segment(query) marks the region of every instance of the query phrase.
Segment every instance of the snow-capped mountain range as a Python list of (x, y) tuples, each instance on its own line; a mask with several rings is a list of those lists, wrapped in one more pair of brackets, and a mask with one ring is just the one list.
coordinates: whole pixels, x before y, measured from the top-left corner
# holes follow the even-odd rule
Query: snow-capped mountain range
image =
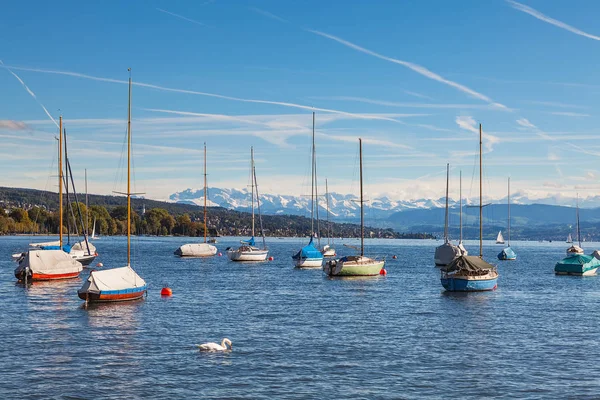
[[(445, 198), (435, 199), (401, 200), (393, 200), (387, 197), (370, 198), (367, 204), (369, 218), (386, 219), (393, 214), (407, 210), (440, 208), (445, 206)], [(264, 214), (284, 214), (308, 216), (310, 212), (310, 198), (289, 195), (267, 194), (260, 194), (261, 210)], [(209, 188), (207, 205), (212, 206), (218, 206), (239, 211), (249, 211), (251, 207), (250, 200), (251, 196), (248, 190)], [(347, 195), (336, 193), (329, 193), (329, 203), (331, 217), (337, 220), (354, 220), (359, 217), (359, 205), (355, 195)], [(576, 199), (562, 196), (552, 196), (540, 199), (530, 199), (526, 194), (516, 193), (511, 196), (511, 204), (540, 204), (570, 206), (574, 206)], [(187, 189), (170, 195), (169, 200), (173, 202), (193, 204), (201, 206), (205, 203), (203, 189)], [(600, 196), (595, 196), (579, 200), (580, 207), (585, 208), (600, 207)], [(324, 196), (319, 199), (319, 210), (320, 218), (325, 219), (327, 210)], [(485, 202), (506, 204), (506, 198), (502, 199), (489, 199)], [(459, 203), (458, 199), (449, 199), (449, 205), (453, 208), (458, 207)], [(463, 199), (463, 204), (468, 205), (476, 201), (474, 199)]]

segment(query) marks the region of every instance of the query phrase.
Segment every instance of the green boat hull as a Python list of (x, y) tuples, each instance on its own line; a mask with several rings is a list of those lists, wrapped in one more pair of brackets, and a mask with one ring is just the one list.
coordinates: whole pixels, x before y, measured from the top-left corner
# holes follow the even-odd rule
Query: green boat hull
[(337, 264), (334, 266), (330, 266), (328, 271), (325, 271), (331, 276), (375, 276), (379, 275), (385, 264), (385, 261), (375, 261), (367, 263), (343, 262), (337, 262), (342, 265)]

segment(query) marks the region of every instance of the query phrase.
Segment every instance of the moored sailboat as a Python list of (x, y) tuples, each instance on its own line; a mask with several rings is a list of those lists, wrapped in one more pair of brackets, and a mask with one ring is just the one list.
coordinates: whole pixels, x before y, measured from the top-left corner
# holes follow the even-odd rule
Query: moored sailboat
[(59, 190), (59, 239), (57, 248), (45, 249), (39, 249), (33, 248), (22, 254), (16, 259), (18, 266), (14, 271), (15, 277), (20, 281), (34, 281), (57, 280), (77, 278), (83, 269), (82, 264), (67, 253), (72, 249), (63, 248), (63, 178), (62, 147), (63, 138), (62, 117), (60, 115), (59, 132), (59, 157), (58, 168)]
[(482, 128), (480, 123), (479, 132), (480, 178), (479, 183), (480, 198), (479, 211), (479, 225), (480, 230), (479, 239), (479, 257), (462, 255), (458, 257), (447, 266), (441, 270), (441, 284), (447, 291), (456, 292), (454, 291), (462, 292), (485, 291), (493, 290), (497, 288), (498, 273), (495, 267), (483, 260), (483, 241), (482, 237), (483, 221), (482, 208), (483, 210), (482, 197)]
[(207, 171), (206, 167), (207, 163), (207, 158), (206, 143), (204, 143), (204, 243), (195, 243), (182, 245), (173, 253), (181, 257), (208, 257), (216, 255), (217, 251), (217, 247), (207, 242)]
[(311, 156), (312, 160), (311, 164), (311, 231), (309, 243), (303, 247), (294, 255), (292, 257), (295, 267), (300, 268), (318, 268), (322, 267), (323, 255), (314, 244), (315, 224), (315, 210), (317, 213), (317, 237), (319, 237), (320, 233), (318, 222), (318, 202), (316, 166), (315, 126), (315, 114), (313, 111), (313, 122), (312, 137)]
[(579, 215), (578, 200), (578, 196), (577, 194), (576, 213), (576, 218), (577, 226), (576, 224), (578, 245), (573, 245), (571, 246), (566, 250), (567, 256), (584, 254), (584, 251), (581, 246), (581, 237), (580, 232)]
[(516, 254), (510, 246), (511, 232), (510, 227), (511, 229), (510, 208), (510, 176), (508, 179), (508, 196), (507, 200), (508, 206), (508, 226), (507, 224), (508, 232), (508, 246), (501, 251), (498, 255), (498, 260), (516, 260)]
[(91, 272), (89, 277), (78, 291), (78, 297), (87, 302), (113, 302), (135, 300), (143, 297), (147, 290), (147, 285), (144, 279), (141, 278), (131, 266), (131, 197), (134, 193), (131, 193), (131, 144), (132, 140), (131, 129), (131, 103), (132, 81), (130, 73), (129, 81), (128, 119), (127, 132), (127, 192), (123, 194), (127, 195), (127, 265), (123, 267), (119, 267), (100, 271), (96, 270)]
[[(266, 261), (268, 254), (268, 250), (266, 247), (264, 232), (262, 228), (262, 218), (260, 212), (260, 201), (254, 163), (254, 156), (253, 147), (251, 147), (251, 194), (252, 222), (251, 231), (252, 235), (250, 239), (245, 241), (241, 241), (241, 245), (238, 249), (228, 248), (226, 249), (228, 257), (232, 261)], [(256, 246), (255, 235), (255, 211), (254, 204), (255, 188), (256, 190), (256, 198), (257, 202), (263, 247), (262, 249)]]
[(451, 263), (454, 259), (462, 254), (461, 249), (450, 242), (448, 233), (449, 217), (449, 164), (447, 164), (447, 171), (446, 194), (445, 211), (444, 234), (444, 243), (436, 248), (434, 256), (434, 261), (436, 266), (441, 267), (445, 266)]
[(385, 260), (378, 260), (364, 255), (364, 210), (363, 187), (362, 149), (362, 139), (359, 138), (360, 181), (360, 198), (361, 222), (360, 241), (361, 239), (360, 255), (356, 256), (348, 256), (335, 260), (327, 261), (323, 267), (326, 274), (330, 276), (375, 276), (379, 275), (385, 264)]

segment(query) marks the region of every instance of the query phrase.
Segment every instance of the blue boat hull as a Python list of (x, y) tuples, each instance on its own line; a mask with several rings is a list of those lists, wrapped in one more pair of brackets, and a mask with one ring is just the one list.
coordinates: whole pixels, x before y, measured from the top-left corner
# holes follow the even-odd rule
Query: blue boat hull
[(457, 278), (451, 277), (441, 278), (441, 282), (443, 286), (447, 291), (464, 292), (490, 291), (497, 289), (497, 277), (490, 279), (466, 279), (462, 277)]

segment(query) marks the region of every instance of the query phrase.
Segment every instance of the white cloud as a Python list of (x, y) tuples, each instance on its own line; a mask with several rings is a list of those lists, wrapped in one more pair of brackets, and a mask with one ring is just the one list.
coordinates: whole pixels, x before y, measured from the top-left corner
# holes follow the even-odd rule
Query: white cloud
[[(459, 127), (465, 130), (475, 133), (479, 134), (479, 128), (476, 122), (473, 117), (469, 116), (457, 116), (455, 121)], [(482, 138), (487, 152), (493, 151), (494, 145), (500, 143), (500, 138), (496, 136), (486, 133), (482, 130)], [(466, 156), (472, 153), (466, 152), (462, 153), (458, 152), (454, 155)]]
[(521, 118), (517, 120), (516, 119), (517, 124), (518, 124), (526, 128), (536, 129), (538, 128), (527, 119), (525, 118)]
[(571, 112), (550, 112), (549, 114), (560, 116), (575, 117), (590, 117), (590, 115), (588, 114), (579, 113)]
[(3, 129), (17, 131), (25, 130), (29, 129), (28, 127), (25, 123), (21, 121), (7, 120), (0, 120), (0, 129)]

